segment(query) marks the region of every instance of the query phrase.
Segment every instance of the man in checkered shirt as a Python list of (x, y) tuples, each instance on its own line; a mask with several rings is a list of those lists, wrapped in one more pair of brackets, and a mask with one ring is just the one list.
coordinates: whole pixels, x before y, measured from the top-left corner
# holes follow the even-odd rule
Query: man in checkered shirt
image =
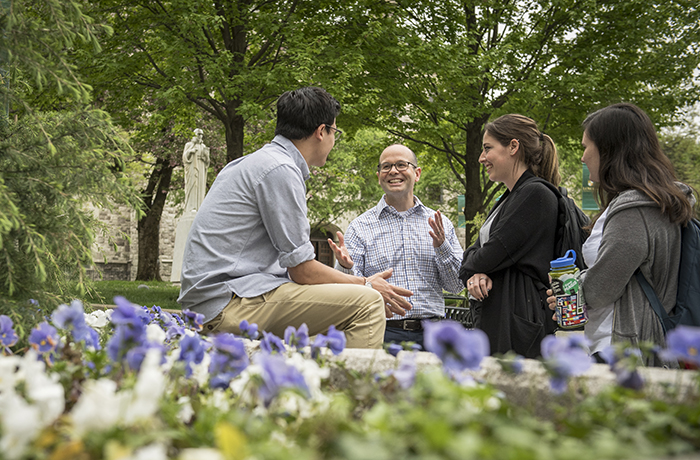
[[(413, 305), (404, 318), (396, 314), (388, 319), (384, 342), (397, 342), (410, 341), (423, 344), (422, 320), (438, 320), (445, 317), (443, 290), (453, 293), (460, 293), (465, 287), (458, 277), (463, 252), (451, 222), (440, 213), (426, 207), (413, 193), (415, 184), (420, 179), (421, 169), (417, 164), (417, 156), (404, 145), (391, 145), (384, 150), (380, 157), (377, 173), (379, 183), (385, 193), (379, 203), (351, 222), (344, 236), (338, 231), (338, 245), (329, 239), (329, 243), (336, 256), (336, 268), (344, 272), (366, 277), (392, 268), (391, 284), (413, 291), (413, 296), (407, 299)], [(394, 305), (396, 301), (391, 295), (380, 290), (387, 305)]]

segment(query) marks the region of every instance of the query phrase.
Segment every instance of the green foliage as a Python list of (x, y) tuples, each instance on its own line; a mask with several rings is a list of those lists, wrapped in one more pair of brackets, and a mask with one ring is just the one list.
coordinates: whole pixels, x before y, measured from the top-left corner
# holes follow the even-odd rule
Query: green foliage
[(659, 136), (662, 148), (673, 163), (678, 180), (694, 187), (696, 190), (700, 190), (700, 144), (697, 136), (679, 133), (671, 133)]
[(84, 296), (90, 286), (84, 269), (92, 263), (91, 246), (100, 226), (85, 207), (88, 202), (98, 207), (109, 206), (114, 202), (138, 203), (126, 178), (121, 175), (121, 154), (129, 149), (112, 125), (107, 113), (89, 107), (89, 87), (81, 81), (69, 59), (70, 50), (81, 43), (97, 49), (96, 26), (82, 12), (78, 3), (53, 0), (16, 0), (3, 20), (7, 32), (1, 42), (8, 52), (9, 81), (1, 90), (9, 104), (11, 119), (5, 118), (0, 131), (0, 259), (0, 309), (21, 311), (31, 296), (49, 309), (69, 296)]
[(126, 298), (131, 302), (135, 304), (150, 307), (156, 305), (162, 308), (180, 310), (181, 306), (177, 302), (180, 290), (179, 286), (167, 282), (147, 281), (95, 281), (94, 286), (96, 295), (92, 298), (92, 303), (113, 304), (113, 298), (116, 296), (122, 296)]
[(360, 214), (376, 204), (383, 194), (376, 175), (376, 167), (381, 151), (391, 143), (385, 133), (378, 129), (369, 128), (358, 131), (352, 139), (339, 141), (331, 152), (325, 166), (312, 169), (310, 178), (307, 182), (307, 194), (308, 216), (313, 229), (337, 221), (340, 217)]
[[(564, 145), (580, 136), (580, 123), (588, 112), (619, 100), (635, 102), (650, 113), (659, 124), (668, 123), (678, 108), (697, 99), (698, 87), (690, 83), (700, 58), (697, 48), (700, 41), (700, 10), (687, 0), (650, 2), (646, 0), (598, 2), (587, 0), (500, 2), (478, 2), (454, 0), (441, 2), (405, 1), (365, 4), (368, 14), (345, 15), (332, 39), (342, 50), (359, 48), (363, 57), (363, 71), (353, 82), (354, 94), (371, 95), (378, 110), (357, 113), (363, 120), (386, 126), (390, 133), (426, 146), (431, 152), (445, 157), (465, 193), (465, 216), (468, 221), (488, 208), (499, 189), (485, 177), (478, 161), (483, 126), (491, 118), (511, 111), (533, 117), (556, 142)], [(564, 164), (575, 161), (576, 153)]]

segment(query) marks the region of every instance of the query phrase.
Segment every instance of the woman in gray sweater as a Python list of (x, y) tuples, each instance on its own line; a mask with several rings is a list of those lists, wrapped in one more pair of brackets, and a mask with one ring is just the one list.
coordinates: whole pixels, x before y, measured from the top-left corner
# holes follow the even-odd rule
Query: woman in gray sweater
[[(681, 225), (686, 225), (692, 217), (695, 199), (689, 186), (676, 182), (673, 166), (660, 147), (654, 126), (646, 113), (634, 105), (622, 103), (609, 106), (588, 116), (583, 124), (584, 130), (582, 143), (584, 147), (582, 160), (590, 169), (590, 179), (597, 184), (597, 197), (603, 211), (594, 219), (591, 235), (583, 246), (583, 257), (589, 268), (581, 274), (581, 290), (589, 311), (589, 320), (585, 327), (585, 334), (591, 342), (591, 352), (595, 354), (611, 344), (618, 342), (627, 342), (634, 346), (644, 340), (660, 345), (664, 343), (664, 333), (661, 324), (634, 276), (635, 270), (640, 269), (655, 290), (667, 312), (675, 305), (680, 257)], [(661, 365), (653, 359), (648, 364)]]

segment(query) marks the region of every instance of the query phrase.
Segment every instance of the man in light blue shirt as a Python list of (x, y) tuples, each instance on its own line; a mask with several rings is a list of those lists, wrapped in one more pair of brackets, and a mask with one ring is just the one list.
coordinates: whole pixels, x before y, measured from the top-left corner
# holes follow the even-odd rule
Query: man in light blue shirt
[(262, 329), (282, 337), (287, 326), (299, 327), (303, 323), (307, 324), (310, 335), (327, 332), (331, 324), (344, 331), (350, 348), (376, 348), (381, 346), (386, 316), (404, 313), (411, 306), (406, 300), (388, 306), (374, 287), (397, 297), (410, 296), (412, 292), (387, 284), (392, 271), (385, 271), (370, 277), (357, 277), (339, 272), (315, 260), (307, 215), (305, 181), (309, 176), (309, 167), (324, 165), (340, 131), (334, 123), (341, 105), (322, 88), (307, 87), (285, 93), (278, 99), (276, 137), (259, 150), (230, 163), (220, 172), (195, 217), (185, 246), (179, 301), (183, 307), (204, 314), (205, 331), (240, 333), (239, 325), (242, 320), (257, 324)]
[(392, 283), (414, 292), (410, 302), (413, 307), (405, 317), (394, 315), (388, 320), (384, 340), (388, 342), (412, 341), (423, 345), (422, 320), (437, 320), (445, 316), (443, 289), (452, 293), (459, 293), (465, 288), (458, 275), (463, 253), (451, 221), (440, 214), (424, 206), (413, 193), (415, 184), (421, 178), (421, 168), (417, 166), (417, 157), (410, 149), (402, 145), (391, 145), (381, 153), (377, 172), (379, 183), (385, 193), (378, 204), (351, 222), (344, 237), (339, 231), (339, 246), (328, 240), (337, 257), (336, 268), (346, 273), (352, 273), (358, 276), (371, 276), (393, 267)]

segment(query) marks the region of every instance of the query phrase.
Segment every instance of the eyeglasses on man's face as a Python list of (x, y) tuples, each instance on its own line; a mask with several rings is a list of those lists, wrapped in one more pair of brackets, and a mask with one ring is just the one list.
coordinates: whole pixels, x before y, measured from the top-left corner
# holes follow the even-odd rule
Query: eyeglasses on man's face
[(407, 170), (409, 166), (417, 167), (417, 165), (409, 162), (403, 161), (399, 161), (395, 163), (383, 163), (378, 165), (378, 171), (385, 173), (391, 172), (392, 168), (396, 167), (397, 171), (401, 172)]
[(334, 130), (335, 141), (337, 141), (342, 137), (343, 131), (342, 131), (335, 127), (328, 125), (325, 126), (328, 128)]

